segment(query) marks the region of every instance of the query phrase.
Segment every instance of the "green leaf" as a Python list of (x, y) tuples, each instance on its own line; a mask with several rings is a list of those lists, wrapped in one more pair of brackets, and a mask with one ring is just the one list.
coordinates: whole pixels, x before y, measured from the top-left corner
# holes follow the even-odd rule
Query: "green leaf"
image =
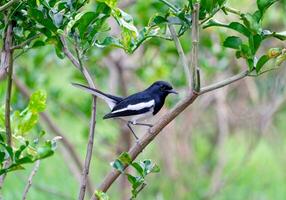
[(264, 55), (260, 57), (256, 65), (255, 69), (258, 74), (262, 68), (270, 59), (267, 55)]
[(5, 149), (7, 152), (9, 156), (12, 161), (14, 160), (14, 155), (12, 147), (11, 147), (6, 144), (2, 142), (0, 142), (0, 146), (1, 144)]
[(29, 144), (29, 143), (27, 140), (25, 144), (20, 146), (20, 147), (15, 153), (15, 160), (19, 159), (21, 155), (22, 152), (26, 149)]
[(261, 25), (259, 24), (259, 20), (256, 16), (249, 13), (247, 13), (242, 15), (242, 19), (244, 23), (244, 25), (248, 28), (254, 33), (256, 34), (261, 32), (262, 31), (261, 29)]
[(148, 25), (149, 26), (155, 26), (156, 24), (156, 26), (167, 22), (169, 21), (165, 18), (161, 16), (155, 15), (157, 16), (152, 17), (149, 22)]
[(152, 173), (159, 173), (160, 171), (160, 167), (156, 164), (152, 167), (151, 172)]
[(49, 140), (47, 141), (46, 141), (44, 145), (41, 146), (36, 149), (37, 153), (37, 156), (35, 160), (40, 159), (42, 159), (50, 156), (53, 155), (55, 147), (54, 149), (54, 142)]
[(111, 162), (112, 167), (121, 172), (122, 174), (124, 171), (124, 165), (123, 164), (120, 160), (116, 159), (112, 164)]
[(229, 24), (228, 27), (246, 36), (247, 37), (249, 37), (251, 33), (250, 32), (245, 26), (238, 22), (233, 22)]
[(35, 92), (31, 95), (28, 107), (31, 112), (33, 113), (37, 113), (42, 112), (44, 111), (46, 107), (46, 103), (47, 95), (45, 91), (39, 90)]
[(118, 160), (119, 160), (124, 164), (128, 164), (129, 165), (132, 161), (131, 157), (130, 156), (127, 152), (123, 152), (123, 154), (122, 152), (118, 158)]
[(117, 0), (97, 0), (98, 2), (102, 2), (106, 4), (111, 8), (116, 8), (117, 4)]
[(242, 40), (238, 37), (234, 36), (229, 36), (231, 37), (226, 38), (223, 44), (224, 48), (225, 47), (236, 49), (240, 49), (240, 48), (242, 44)]
[(266, 10), (273, 4), (279, 0), (257, 0), (257, 5), (259, 9), (262, 14), (263, 15)]
[(99, 199), (97, 200), (110, 200), (109, 196), (105, 193), (101, 191), (96, 190), (95, 192), (95, 196)]
[(136, 177), (132, 176), (132, 175), (127, 173), (126, 176), (127, 174), (127, 178), (129, 182), (130, 182), (132, 186), (136, 184), (137, 180)]
[(47, 28), (49, 30), (55, 33), (56, 33), (57, 29), (58, 28), (54, 25), (53, 21), (49, 18), (50, 17), (44, 16), (43, 12), (33, 8), (31, 8), (28, 13), (30, 14), (28, 15), (40, 24)]
[(251, 50), (253, 55), (255, 55), (255, 54), (259, 47), (261, 43), (262, 39), (263, 38), (259, 35), (257, 34), (255, 35), (250, 35), (249, 38), (249, 46)]
[(207, 24), (203, 26), (205, 27), (202, 28), (207, 28), (209, 27), (216, 26), (228, 28), (236, 31), (242, 34), (247, 37), (249, 37), (251, 33), (244, 25), (238, 22), (233, 22), (228, 25), (227, 24), (223, 24), (213, 20), (209, 20)]
[(144, 169), (139, 163), (135, 162), (134, 162), (130, 165), (142, 176), (144, 176)]

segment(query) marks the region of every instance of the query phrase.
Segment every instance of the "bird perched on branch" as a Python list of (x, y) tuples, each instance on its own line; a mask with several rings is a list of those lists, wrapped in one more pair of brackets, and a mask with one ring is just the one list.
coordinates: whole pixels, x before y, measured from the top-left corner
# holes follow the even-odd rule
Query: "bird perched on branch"
[(105, 115), (102, 119), (116, 118), (120, 118), (127, 121), (127, 125), (137, 140), (138, 138), (133, 130), (130, 125), (138, 125), (152, 127), (151, 124), (140, 123), (140, 122), (153, 116), (157, 114), (164, 104), (166, 96), (171, 93), (178, 94), (172, 87), (168, 82), (162, 81), (157, 81), (153, 83), (153, 84), (143, 91), (134, 94), (124, 98), (107, 94), (96, 89), (83, 85), (76, 83), (71, 84), (76, 87), (86, 91), (102, 99), (107, 103), (111, 110), (111, 112)]

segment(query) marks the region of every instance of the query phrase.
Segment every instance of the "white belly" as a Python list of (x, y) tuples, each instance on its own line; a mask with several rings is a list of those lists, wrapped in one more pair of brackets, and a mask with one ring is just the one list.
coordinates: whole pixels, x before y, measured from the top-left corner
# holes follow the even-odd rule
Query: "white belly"
[(143, 121), (152, 117), (153, 117), (153, 109), (150, 110), (150, 111), (143, 114), (134, 115), (130, 116), (120, 117), (120, 119), (122, 119), (126, 121), (130, 121), (134, 123), (135, 125), (137, 121), (138, 122)]

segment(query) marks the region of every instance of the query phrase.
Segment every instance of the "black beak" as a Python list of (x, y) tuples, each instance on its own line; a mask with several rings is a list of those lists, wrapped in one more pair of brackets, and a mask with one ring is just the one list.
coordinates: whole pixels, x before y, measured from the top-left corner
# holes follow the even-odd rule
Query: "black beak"
[(168, 90), (168, 93), (178, 94), (178, 92), (176, 92), (176, 91), (172, 89), (173, 90)]

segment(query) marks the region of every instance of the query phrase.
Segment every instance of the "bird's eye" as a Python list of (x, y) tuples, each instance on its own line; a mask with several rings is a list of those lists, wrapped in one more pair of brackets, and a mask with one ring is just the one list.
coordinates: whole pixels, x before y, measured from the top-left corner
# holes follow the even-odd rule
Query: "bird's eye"
[(161, 86), (160, 89), (161, 91), (165, 91), (166, 87), (165, 86)]

